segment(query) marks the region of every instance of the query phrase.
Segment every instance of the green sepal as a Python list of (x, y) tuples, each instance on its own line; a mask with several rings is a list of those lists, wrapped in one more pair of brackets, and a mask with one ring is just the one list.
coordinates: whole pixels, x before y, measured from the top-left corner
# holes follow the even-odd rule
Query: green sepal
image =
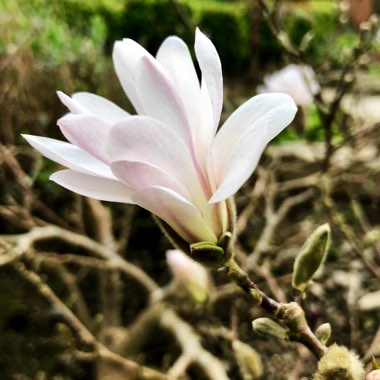
[(371, 362), (372, 362), (373, 370), (377, 370), (380, 369), (380, 362), (378, 362), (376, 358), (373, 355)]
[(204, 241), (190, 244), (191, 257), (202, 264), (211, 267), (218, 267), (225, 262), (225, 257), (223, 248), (219, 247), (216, 243)]

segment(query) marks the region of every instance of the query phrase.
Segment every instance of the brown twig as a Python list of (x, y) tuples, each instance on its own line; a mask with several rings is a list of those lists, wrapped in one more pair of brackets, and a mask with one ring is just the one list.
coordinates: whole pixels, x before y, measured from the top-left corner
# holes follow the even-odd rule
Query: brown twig
[(5, 236), (3, 234), (2, 238), (7, 240), (16, 241), (14, 247), (8, 251), (4, 255), (0, 257), (0, 266), (16, 260), (29, 251), (35, 242), (51, 239), (61, 240), (73, 245), (87, 250), (95, 256), (107, 261), (111, 265), (133, 279), (140, 283), (148, 292), (152, 292), (158, 289), (158, 285), (140, 268), (126, 261), (114, 252), (106, 247), (88, 237), (64, 229), (56, 226), (48, 226), (44, 227), (35, 227), (25, 234)]
[(283, 323), (288, 329), (288, 340), (295, 341), (301, 343), (305, 346), (318, 358), (319, 358), (323, 355), (327, 348), (318, 340), (311, 330), (306, 320), (303, 310), (300, 305), (294, 302), (288, 303), (280, 303), (266, 295), (249, 277), (232, 258), (230, 261), (226, 263), (224, 269), (228, 277), (232, 280), (249, 295), (253, 302), (261, 307)]
[(171, 377), (157, 371), (140, 365), (128, 359), (126, 359), (114, 353), (98, 341), (94, 336), (60, 299), (56, 295), (47, 284), (43, 282), (41, 278), (36, 273), (29, 270), (22, 263), (18, 262), (14, 267), (21, 276), (32, 285), (45, 300), (61, 315), (64, 320), (70, 327), (76, 335), (80, 343), (84, 345), (88, 349), (96, 353), (97, 358), (110, 362), (120, 367), (124, 372), (128, 379), (140, 380), (167, 380)]
[(181, 353), (170, 369), (168, 370), (168, 374), (176, 378), (179, 378), (184, 375), (191, 364), (196, 364), (210, 380), (229, 380), (222, 362), (204, 348), (201, 344), (199, 336), (192, 326), (179, 317), (175, 311), (163, 302), (155, 302), (148, 308), (144, 310), (129, 328), (129, 334), (128, 339), (125, 343), (125, 349), (129, 354), (137, 352), (147, 339), (157, 333), (157, 328), (159, 327), (171, 333), (173, 337), (181, 349)]
[(273, 210), (273, 197), (269, 196), (272, 192), (268, 191), (268, 199), (266, 199), (266, 223), (253, 252), (249, 255), (245, 264), (247, 268), (249, 268), (260, 259), (262, 253), (266, 252), (269, 248), (271, 240), (276, 230), (292, 208), (309, 200), (315, 195), (314, 189), (310, 188), (294, 196), (286, 198), (285, 200), (277, 210)]

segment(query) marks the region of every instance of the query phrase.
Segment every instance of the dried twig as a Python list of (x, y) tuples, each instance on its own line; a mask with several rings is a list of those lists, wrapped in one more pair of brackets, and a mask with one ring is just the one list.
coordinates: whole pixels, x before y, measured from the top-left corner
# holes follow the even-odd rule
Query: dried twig
[(27, 269), (22, 263), (18, 262), (14, 267), (21, 276), (32, 285), (33, 285), (38, 292), (55, 310), (71, 328), (76, 335), (80, 343), (95, 353), (98, 358), (118, 366), (124, 373), (127, 378), (133, 380), (143, 379), (148, 380), (167, 380), (171, 377), (157, 371), (140, 365), (128, 359), (126, 359), (112, 352), (97, 340), (94, 336), (60, 299), (56, 295), (47, 284), (43, 282), (41, 278), (34, 272)]
[(158, 289), (157, 284), (140, 268), (126, 261), (114, 252), (106, 247), (88, 237), (72, 232), (56, 226), (48, 226), (46, 227), (35, 227), (25, 234), (2, 236), (3, 239), (15, 242), (13, 247), (0, 257), (0, 266), (9, 263), (18, 259), (24, 254), (28, 252), (35, 242), (50, 239), (54, 239), (61, 240), (73, 245), (87, 250), (95, 256), (107, 261), (109, 265), (113, 266), (128, 276), (134, 279), (142, 285), (147, 291), (152, 292)]

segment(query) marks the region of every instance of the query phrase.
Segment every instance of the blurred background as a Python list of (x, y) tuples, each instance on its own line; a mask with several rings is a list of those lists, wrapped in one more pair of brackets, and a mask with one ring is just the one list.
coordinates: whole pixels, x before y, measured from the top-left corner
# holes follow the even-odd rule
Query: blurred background
[[(247, 99), (255, 94), (267, 76), (291, 63), (312, 66), (319, 87), (312, 102), (301, 109), (295, 122), (281, 135), (265, 155), (257, 172), (236, 199), (239, 212), (238, 229), (242, 261), (255, 255), (246, 266), (271, 293), (290, 299), (289, 279), (295, 254), (314, 227), (327, 221), (332, 225), (334, 235), (328, 268), (312, 288), (307, 307), (313, 327), (331, 318), (336, 339), (353, 347), (363, 356), (379, 344), (380, 206), (379, 124), (380, 120), (380, 37), (375, 16), (380, 10), (379, 0), (286, 0), (280, 1), (228, 0), (0, 0), (0, 376), (2, 380), (52, 379), (56, 380), (105, 379), (94, 358), (80, 355), (76, 339), (59, 314), (21, 273), (25, 269), (38, 274), (102, 342), (115, 351), (140, 313), (149, 306), (147, 291), (135, 280), (93, 258), (89, 248), (55, 239), (39, 241), (17, 256), (13, 252), (18, 236), (39, 227), (54, 225), (87, 237), (105, 246), (112, 246), (115, 252), (144, 271), (160, 286), (166, 286), (172, 278), (165, 261), (165, 252), (170, 246), (148, 213), (129, 205), (97, 203), (68, 192), (47, 179), (59, 166), (42, 157), (24, 142), (19, 134), (28, 133), (62, 139), (55, 121), (67, 111), (56, 95), (57, 89), (69, 94), (83, 90), (104, 96), (133, 113), (114, 72), (111, 55), (114, 41), (127, 37), (137, 41), (153, 54), (168, 35), (179, 35), (192, 49), (196, 25), (209, 36), (218, 50), (223, 66), (225, 95), (222, 120)], [(207, 350), (224, 360), (230, 379), (244, 379), (231, 346), (231, 338), (222, 332), (227, 329), (262, 353), (265, 379), (300, 379), (312, 372), (313, 360), (305, 352), (296, 360), (296, 349), (286, 350), (275, 342), (255, 337), (250, 328), (250, 320), (259, 315), (241, 299), (218, 298), (217, 288), (226, 286), (218, 273), (214, 278), (214, 300), (206, 306), (186, 301), (177, 312), (197, 330)], [(173, 364), (180, 348), (168, 334), (143, 339), (128, 355), (138, 362), (165, 371)], [(183, 379), (208, 379), (195, 365), (188, 369)], [(206, 324), (219, 326), (221, 333), (206, 331)], [(274, 225), (268, 223), (270, 212), (278, 217)], [(370, 301), (362, 298), (372, 294)]]

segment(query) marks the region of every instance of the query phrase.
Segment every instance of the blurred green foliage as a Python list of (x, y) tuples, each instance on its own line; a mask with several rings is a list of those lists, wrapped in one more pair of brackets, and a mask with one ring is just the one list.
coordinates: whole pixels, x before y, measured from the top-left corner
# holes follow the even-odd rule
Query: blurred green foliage
[(201, 29), (206, 31), (216, 47), (221, 58), (222, 62), (227, 62), (228, 64), (224, 66), (227, 73), (237, 73), (245, 69), (249, 66), (251, 55), (249, 18), (247, 12), (247, 6), (243, 3), (221, 3), (217, 1), (210, 1), (201, 3), (195, 2), (192, 4), (195, 9), (195, 22)]
[(5, 54), (10, 54), (23, 45), (30, 45), (34, 53), (40, 58), (44, 65), (56, 65), (64, 61), (90, 60), (94, 62), (102, 55), (104, 42), (107, 35), (107, 27), (103, 18), (95, 12), (89, 12), (87, 17), (82, 20), (82, 27), (75, 21), (62, 17), (64, 2), (53, 0), (47, 2), (43, 0), (20, 0), (16, 1), (10, 0), (0, 0), (0, 8), (3, 20), (1, 29), (4, 37), (0, 41), (0, 53)]
[[(260, 52), (259, 65), (264, 66), (268, 59), (281, 63), (282, 50), (262, 17), (257, 17), (258, 8), (253, 6), (254, 2), (247, 1), (199, 0), (126, 0), (122, 1), (100, 0), (16, 0), (0, 0), (1, 17), (4, 26), (8, 24), (8, 31), (0, 42), (0, 52), (5, 53), (25, 40), (30, 40), (35, 53), (39, 54), (46, 64), (56, 64), (65, 60), (71, 61), (85, 59), (95, 62), (104, 51), (109, 53), (115, 40), (128, 37), (136, 40), (154, 53), (164, 38), (172, 34), (180, 36), (188, 43), (192, 44), (194, 27), (199, 25), (211, 38), (219, 51), (226, 73), (240, 73), (249, 68), (252, 58)], [(347, 28), (343, 31), (338, 19), (338, 11), (333, 1), (309, 1), (308, 7), (293, 6), (285, 10), (281, 16), (281, 21), (292, 42), (299, 47), (304, 41), (306, 35), (313, 36), (307, 50), (316, 62), (324, 62), (327, 53), (338, 66), (342, 62), (341, 47), (353, 46), (357, 41), (356, 32)], [(256, 47), (252, 42), (257, 31), (260, 35)], [(257, 29), (253, 22), (257, 22), (261, 25)]]
[(178, 4), (178, 8), (174, 6), (172, 1), (168, 0), (129, 0), (126, 3), (122, 19), (122, 23), (119, 32), (114, 34), (111, 42), (116, 39), (127, 37), (137, 40), (150, 51), (154, 54), (164, 39), (169, 35), (175, 35), (179, 36), (189, 43), (193, 40), (193, 32), (188, 29), (183, 18), (184, 17), (191, 19), (191, 8), (185, 4)]
[[(52, 95), (57, 88), (70, 93), (78, 90), (95, 92), (110, 98), (125, 108), (130, 109), (117, 80), (110, 81), (109, 76), (113, 71), (110, 55), (114, 41), (126, 37), (136, 40), (154, 54), (162, 41), (169, 35), (175, 34), (184, 39), (189, 46), (193, 45), (195, 27), (199, 26), (213, 41), (220, 55), (225, 76), (249, 77), (253, 93), (256, 84), (260, 82), (264, 73), (286, 65), (282, 48), (270, 29), (254, 1), (237, 0), (233, 1), (217, 0), (37, 0), (0, 0), (0, 29), (3, 37), (0, 41), (0, 57), (20, 57), (20, 62), (14, 61), (14, 73), (7, 73), (9, 84), (21, 71), (26, 78), (19, 77), (19, 85), (29, 87), (20, 94), (39, 93), (35, 99), (9, 94), (9, 114), (16, 107), (38, 113), (34, 121), (35, 125), (31, 125), (29, 116), (20, 112), (13, 116), (13, 132), (0, 132), (0, 139), (8, 142), (10, 133), (18, 134), (19, 130), (38, 133), (50, 126), (55, 127), (47, 134), (54, 137), (58, 132), (55, 126), (56, 115), (61, 115), (65, 110)], [(279, 16), (279, 22), (288, 34), (293, 45), (304, 46), (305, 52), (316, 67), (327, 64), (336, 68), (343, 64), (346, 50), (352, 49), (358, 43), (358, 33), (347, 23), (340, 22), (337, 6), (331, 0), (310, 0), (305, 7), (290, 1), (284, 1)], [(310, 110), (307, 116), (307, 139), (316, 140), (323, 138), (319, 118), (315, 111)], [(299, 134), (289, 128), (279, 139), (299, 139)], [(48, 175), (48, 169), (46, 175), (37, 179), (45, 182)], [(309, 44), (304, 43), (310, 38)]]

